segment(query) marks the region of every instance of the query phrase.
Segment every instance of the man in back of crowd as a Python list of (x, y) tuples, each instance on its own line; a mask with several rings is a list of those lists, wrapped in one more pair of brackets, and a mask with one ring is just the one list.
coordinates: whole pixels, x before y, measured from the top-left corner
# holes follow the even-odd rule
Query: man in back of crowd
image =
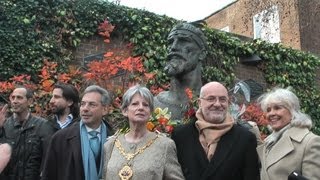
[(79, 93), (78, 91), (73, 85), (69, 84), (61, 83), (57, 83), (54, 87), (52, 94), (52, 96), (49, 103), (51, 112), (53, 115), (49, 118), (48, 123), (57, 131), (64, 128), (69, 126), (73, 123), (79, 120)]
[(0, 111), (0, 143), (8, 143), (12, 148), (12, 154), (9, 162), (0, 176), (0, 180), (36, 180), (40, 179), (40, 170), (45, 147), (50, 136), (51, 128), (47, 123), (45, 119), (32, 115), (29, 108), (33, 101), (33, 92), (29, 89), (23, 86), (19, 86), (11, 93), (10, 98), (11, 112), (12, 110), (13, 115), (6, 119), (6, 111)]

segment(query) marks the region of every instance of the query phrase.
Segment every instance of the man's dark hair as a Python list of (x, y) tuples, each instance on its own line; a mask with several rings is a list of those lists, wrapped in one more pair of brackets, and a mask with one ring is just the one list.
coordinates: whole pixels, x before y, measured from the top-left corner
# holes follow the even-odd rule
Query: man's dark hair
[(79, 116), (79, 104), (80, 100), (79, 97), (79, 93), (78, 91), (73, 85), (59, 82), (54, 85), (54, 88), (58, 88), (62, 90), (62, 95), (66, 100), (70, 100), (74, 102), (73, 103), (70, 107), (70, 111), (73, 116), (73, 118), (78, 118)]
[(16, 84), (15, 89), (20, 88), (22, 88), (26, 90), (26, 98), (29, 99), (33, 98), (34, 92), (33, 90), (24, 85), (17, 85)]

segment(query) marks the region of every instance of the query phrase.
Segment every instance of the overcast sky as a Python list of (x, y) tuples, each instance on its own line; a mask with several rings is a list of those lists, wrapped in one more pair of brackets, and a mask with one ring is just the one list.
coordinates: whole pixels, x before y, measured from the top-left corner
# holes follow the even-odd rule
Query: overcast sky
[(144, 9), (155, 13), (161, 15), (165, 14), (167, 16), (175, 18), (179, 20), (192, 21), (200, 20), (210, 15), (214, 12), (237, 0), (120, 0), (120, 4), (123, 5), (136, 8)]

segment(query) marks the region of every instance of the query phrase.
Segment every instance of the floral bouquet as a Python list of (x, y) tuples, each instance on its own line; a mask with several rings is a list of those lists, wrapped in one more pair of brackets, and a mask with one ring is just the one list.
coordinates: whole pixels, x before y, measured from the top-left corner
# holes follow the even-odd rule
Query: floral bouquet
[(150, 119), (147, 123), (147, 129), (150, 131), (154, 131), (166, 134), (168, 136), (170, 136), (174, 128), (178, 123), (170, 120), (171, 116), (171, 114), (172, 113), (168, 112), (168, 108), (161, 109), (159, 107), (155, 109)]

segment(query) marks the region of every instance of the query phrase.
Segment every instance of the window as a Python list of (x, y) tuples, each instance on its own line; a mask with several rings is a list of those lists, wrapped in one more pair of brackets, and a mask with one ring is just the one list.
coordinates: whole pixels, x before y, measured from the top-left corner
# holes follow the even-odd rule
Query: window
[(220, 29), (221, 31), (230, 32), (229, 26), (225, 26), (224, 28)]
[(277, 43), (281, 41), (280, 38), (280, 27), (279, 14), (278, 7), (276, 6), (272, 6), (272, 7), (257, 14), (253, 17), (254, 37), (254, 39), (260, 38), (260, 39), (273, 43)]

